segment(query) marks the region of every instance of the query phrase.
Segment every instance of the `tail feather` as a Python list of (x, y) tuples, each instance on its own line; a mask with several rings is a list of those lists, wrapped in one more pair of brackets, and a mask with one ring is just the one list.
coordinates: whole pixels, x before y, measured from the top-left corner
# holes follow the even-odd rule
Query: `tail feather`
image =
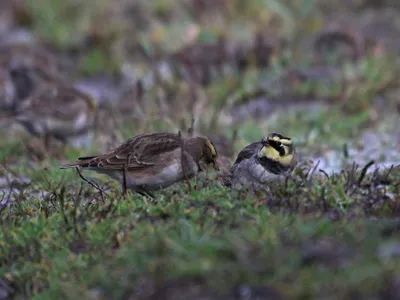
[(89, 166), (89, 163), (92, 159), (98, 157), (96, 156), (87, 156), (85, 157), (79, 157), (77, 162), (71, 163), (66, 164), (61, 166), (60, 169), (64, 169), (77, 167), (84, 168)]
[(79, 163), (69, 163), (71, 164), (67, 164), (60, 166), (60, 169), (65, 169), (77, 167), (81, 167), (81, 164)]
[(79, 157), (78, 159), (79, 161), (84, 160), (88, 160), (98, 157), (96, 156), (87, 156), (83, 157)]

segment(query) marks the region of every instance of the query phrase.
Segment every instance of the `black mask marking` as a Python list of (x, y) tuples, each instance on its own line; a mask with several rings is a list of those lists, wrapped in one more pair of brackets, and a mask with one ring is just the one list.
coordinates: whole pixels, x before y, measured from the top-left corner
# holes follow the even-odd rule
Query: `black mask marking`
[(283, 148), (281, 142), (272, 140), (268, 140), (268, 145), (272, 147), (279, 152), (279, 154), (281, 157), (285, 155), (286, 153), (284, 147)]

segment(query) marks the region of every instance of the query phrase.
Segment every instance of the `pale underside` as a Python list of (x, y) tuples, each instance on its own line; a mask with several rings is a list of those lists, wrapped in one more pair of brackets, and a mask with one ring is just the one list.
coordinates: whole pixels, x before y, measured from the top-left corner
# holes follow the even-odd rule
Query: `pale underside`
[(232, 187), (237, 188), (241, 188), (247, 186), (254, 188), (261, 189), (268, 188), (268, 184), (278, 181), (283, 179), (285, 174), (273, 174), (266, 169), (258, 162), (254, 156), (250, 158), (243, 160), (236, 168), (231, 179)]

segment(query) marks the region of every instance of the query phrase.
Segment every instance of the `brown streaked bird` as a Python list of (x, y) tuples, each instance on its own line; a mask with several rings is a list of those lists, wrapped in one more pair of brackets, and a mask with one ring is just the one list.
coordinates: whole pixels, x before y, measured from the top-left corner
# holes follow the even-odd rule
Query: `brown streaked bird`
[(240, 151), (236, 160), (229, 172), (224, 179), (224, 184), (229, 187), (241, 189), (244, 186), (249, 186), (254, 189), (264, 189), (273, 181), (281, 179), (283, 175), (290, 173), (297, 164), (297, 154), (291, 138), (282, 135), (278, 133), (271, 133), (260, 141), (250, 144)]
[(50, 139), (54, 138), (64, 143), (68, 142), (68, 138), (86, 133), (94, 124), (97, 111), (97, 106), (92, 97), (71, 86), (60, 84), (45, 84), (36, 90), (35, 92), (22, 102), (18, 104), (15, 114), (14, 120), (24, 126), (28, 132), (35, 136), (43, 137), (45, 140), (46, 147), (49, 148)]
[(9, 73), (15, 88), (16, 92), (16, 107), (18, 107), (19, 103), (22, 102), (37, 91), (41, 89), (46, 86), (57, 85), (67, 85), (67, 79), (58, 74), (50, 72), (37, 67), (31, 67), (20, 66), (16, 67), (9, 68)]
[(199, 136), (184, 138), (180, 134), (168, 133), (152, 133), (150, 134), (140, 134), (128, 140), (114, 150), (101, 155), (78, 158), (78, 162), (65, 165), (61, 167), (62, 169), (75, 167), (85, 170), (92, 170), (107, 175), (120, 182), (124, 190), (124, 172), (126, 188), (143, 195), (154, 197), (151, 192), (166, 188), (180, 181), (194, 177), (206, 167), (212, 166), (218, 171), (217, 160), (218, 154), (212, 142), (206, 136)]
[(6, 77), (7, 81), (6, 85), (0, 83), (0, 88), (4, 91), (0, 91), (3, 94), (5, 89), (7, 97), (0, 95), (0, 104), (3, 115), (10, 115), (14, 114), (20, 103), (29, 97), (44, 84), (62, 82), (67, 80), (65, 69), (57, 56), (46, 49), (36, 44), (27, 44), (23, 42), (13, 41), (4, 41), (0, 46), (0, 72), (5, 74), (0, 75), (0, 81), (3, 82)]
[(10, 69), (22, 67), (29, 68), (39, 68), (48, 72), (56, 74), (56, 73), (60, 73), (63, 69), (61, 62), (59, 58), (56, 54), (52, 53), (43, 47), (36, 45), (16, 42), (6, 43), (8, 42), (0, 44), (0, 67)]

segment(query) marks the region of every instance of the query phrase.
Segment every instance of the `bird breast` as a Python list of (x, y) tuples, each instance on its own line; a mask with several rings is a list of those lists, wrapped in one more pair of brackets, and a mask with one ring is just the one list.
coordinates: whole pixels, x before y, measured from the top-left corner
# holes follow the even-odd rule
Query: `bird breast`
[(249, 184), (253, 182), (256, 182), (265, 184), (271, 181), (279, 178), (281, 176), (271, 173), (262, 166), (262, 165), (257, 162), (255, 157), (242, 161), (236, 170), (234, 175), (235, 181), (239, 182), (242, 184)]
[(276, 174), (272, 173), (269, 171), (258, 162), (255, 158), (255, 157), (250, 160), (252, 165), (252, 167), (250, 167), (250, 172), (254, 178), (258, 178), (256, 179), (261, 183), (266, 183), (277, 180), (281, 178), (281, 175)]
[[(142, 186), (149, 190), (154, 191), (168, 187), (175, 183), (183, 180), (186, 178), (191, 178), (196, 175), (199, 171), (198, 165), (193, 158), (193, 157), (186, 152), (184, 154), (184, 164), (181, 160), (181, 149), (176, 149), (171, 153), (160, 156), (157, 160), (160, 165), (165, 164), (165, 167), (155, 166), (140, 174), (140, 170), (138, 173), (131, 173), (128, 181), (128, 185), (133, 188)], [(184, 167), (182, 171), (182, 166)]]
[(182, 171), (182, 165), (180, 161), (172, 164), (164, 168), (160, 172), (144, 177), (136, 176), (132, 176), (130, 182), (127, 184), (134, 188), (137, 186), (142, 186), (149, 190), (153, 191), (165, 188), (170, 186), (175, 183), (185, 179), (185, 175), (188, 179), (196, 175), (199, 170), (197, 165), (193, 159), (193, 164), (190, 165), (190, 168), (185, 168), (186, 174)]

